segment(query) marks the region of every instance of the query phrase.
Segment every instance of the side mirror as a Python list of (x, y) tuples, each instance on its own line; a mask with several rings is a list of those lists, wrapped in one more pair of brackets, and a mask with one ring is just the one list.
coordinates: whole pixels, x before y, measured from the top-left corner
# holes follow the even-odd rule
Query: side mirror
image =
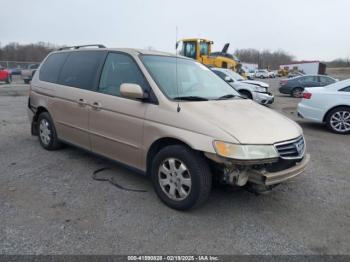
[(138, 84), (128, 83), (122, 83), (120, 87), (120, 93), (122, 97), (133, 99), (143, 99), (144, 97), (144, 93), (142, 88)]
[(227, 82), (233, 82), (233, 79), (228, 76), (225, 76), (224, 80)]

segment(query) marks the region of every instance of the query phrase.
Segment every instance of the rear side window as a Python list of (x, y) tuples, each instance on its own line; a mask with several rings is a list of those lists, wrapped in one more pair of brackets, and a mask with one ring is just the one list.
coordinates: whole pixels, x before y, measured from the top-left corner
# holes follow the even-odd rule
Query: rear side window
[(116, 53), (110, 53), (107, 58), (102, 72), (99, 87), (99, 92), (116, 96), (120, 96), (120, 88), (121, 84), (126, 83), (132, 83), (140, 85), (145, 91), (150, 89), (150, 88), (142, 73), (133, 59), (129, 56), (124, 54)]
[(349, 86), (347, 87), (346, 87), (340, 90), (341, 91), (346, 92), (350, 92), (350, 86)]
[(59, 78), (59, 84), (75, 87), (88, 90), (92, 90), (95, 89), (97, 79), (98, 75), (98, 69), (104, 58), (104, 53), (97, 51), (82, 51), (78, 52), (72, 52), (67, 59), (61, 71)]
[(65, 61), (68, 56), (68, 53), (56, 53), (49, 55), (49, 56), (45, 61), (40, 70), (39, 76), (39, 80), (53, 83), (57, 83), (60, 70)]

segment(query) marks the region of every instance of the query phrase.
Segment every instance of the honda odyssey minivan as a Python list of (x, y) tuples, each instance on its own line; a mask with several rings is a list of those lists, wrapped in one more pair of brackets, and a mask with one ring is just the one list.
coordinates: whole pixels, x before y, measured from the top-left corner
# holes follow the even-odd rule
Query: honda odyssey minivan
[(32, 135), (38, 136), (41, 146), (47, 150), (55, 150), (65, 143), (72, 144), (139, 170), (150, 176), (156, 193), (163, 202), (174, 209), (185, 210), (202, 204), (209, 197), (213, 180), (236, 186), (248, 186), (260, 192), (268, 190), (277, 185), (302, 173), (305, 169), (309, 160), (302, 130), (295, 122), (272, 110), (243, 97), (228, 84), (205, 66), (191, 59), (160, 52), (131, 49), (108, 49), (101, 45), (96, 48), (78, 46), (63, 49), (50, 53), (41, 64), (31, 83), (28, 105), (28, 112), (31, 125)]

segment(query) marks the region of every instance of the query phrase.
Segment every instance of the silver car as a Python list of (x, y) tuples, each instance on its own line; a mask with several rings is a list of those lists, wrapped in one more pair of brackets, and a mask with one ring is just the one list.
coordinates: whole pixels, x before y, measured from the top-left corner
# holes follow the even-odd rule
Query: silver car
[(258, 81), (249, 80), (245, 80), (238, 74), (229, 69), (219, 68), (212, 68), (212, 71), (223, 79), (227, 82), (234, 88), (243, 96), (247, 98), (251, 99), (258, 103), (266, 105), (267, 104), (272, 104), (274, 101), (274, 95), (268, 92), (268, 84)]

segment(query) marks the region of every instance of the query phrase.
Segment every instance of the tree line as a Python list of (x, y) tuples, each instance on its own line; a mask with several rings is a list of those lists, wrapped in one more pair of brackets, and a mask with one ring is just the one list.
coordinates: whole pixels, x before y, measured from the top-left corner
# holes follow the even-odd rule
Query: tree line
[(292, 62), (294, 58), (294, 56), (282, 50), (273, 51), (267, 50), (261, 51), (254, 49), (238, 49), (234, 52), (235, 56), (239, 58), (241, 62), (251, 63), (258, 64), (260, 69), (261, 68), (278, 69), (281, 64), (286, 64)]
[[(11, 61), (34, 62), (39, 62), (43, 60), (46, 56), (49, 53), (55, 49), (61, 47), (50, 43), (40, 42), (34, 44), (30, 44), (24, 45), (14, 42), (6, 45), (2, 47), (0, 43), (0, 61)], [(295, 58), (294, 56), (282, 50), (273, 51), (267, 50), (260, 51), (255, 49), (247, 48), (249, 49), (237, 49), (234, 53), (235, 56), (239, 58), (242, 62), (259, 64), (259, 68), (278, 69), (280, 64), (286, 64), (292, 62)], [(329, 62), (325, 62), (328, 67), (350, 67), (350, 58), (345, 59), (336, 59)]]
[(0, 61), (10, 61), (33, 62), (41, 62), (46, 56), (50, 52), (58, 47), (54, 45), (49, 43), (41, 42), (35, 44), (31, 44), (23, 45), (13, 42), (15, 43), (10, 43), (2, 47), (0, 44)]

